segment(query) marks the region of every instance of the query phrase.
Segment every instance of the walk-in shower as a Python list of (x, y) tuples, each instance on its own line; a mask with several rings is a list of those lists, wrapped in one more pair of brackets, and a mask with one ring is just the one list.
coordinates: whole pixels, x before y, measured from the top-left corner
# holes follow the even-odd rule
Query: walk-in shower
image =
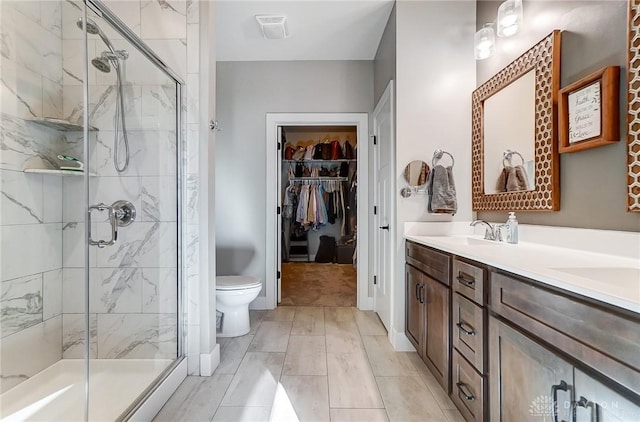
[[(0, 4), (0, 28), (2, 56), (0, 99), (0, 421), (122, 421), (145, 410), (161, 382), (179, 370), (186, 374), (182, 294), (182, 149), (182, 80), (141, 39), (100, 1), (2, 0)], [(134, 7), (139, 13), (144, 1), (130, 0)]]
[[(95, 68), (104, 73), (109, 73), (111, 70), (111, 62), (116, 71), (116, 110), (114, 120), (115, 134), (113, 144), (114, 145), (113, 162), (115, 168), (118, 173), (124, 173), (129, 165), (130, 155), (130, 151), (124, 109), (124, 104), (123, 85), (121, 67), (121, 61), (128, 59), (129, 55), (128, 50), (116, 50), (110, 40), (93, 20), (87, 18), (86, 33), (94, 35), (98, 35), (110, 51), (103, 51), (99, 56), (92, 59), (91, 63)], [(122, 141), (125, 149), (124, 158), (124, 162), (121, 166), (120, 161), (119, 147), (120, 143), (119, 129), (122, 128)], [(83, 18), (78, 18), (76, 24), (81, 31), (84, 27)]]

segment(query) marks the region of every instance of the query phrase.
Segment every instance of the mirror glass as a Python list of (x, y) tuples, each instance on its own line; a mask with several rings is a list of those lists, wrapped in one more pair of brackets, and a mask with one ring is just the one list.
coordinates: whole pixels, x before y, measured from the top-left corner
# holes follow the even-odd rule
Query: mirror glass
[(423, 186), (427, 183), (427, 179), (430, 169), (427, 163), (423, 161), (419, 160), (414, 160), (408, 164), (405, 168), (403, 173), (405, 180), (410, 186), (415, 187), (419, 187)]
[(490, 194), (517, 191), (535, 190), (535, 96), (536, 90), (535, 71), (531, 70), (484, 101), (484, 190), (486, 194)]

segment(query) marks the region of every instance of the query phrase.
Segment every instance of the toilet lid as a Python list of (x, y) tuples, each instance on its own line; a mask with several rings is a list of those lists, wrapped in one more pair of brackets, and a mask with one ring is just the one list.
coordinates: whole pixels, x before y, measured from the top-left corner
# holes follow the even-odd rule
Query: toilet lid
[(223, 290), (233, 290), (246, 289), (261, 286), (261, 281), (259, 278), (248, 276), (217, 276), (216, 279), (216, 289)]

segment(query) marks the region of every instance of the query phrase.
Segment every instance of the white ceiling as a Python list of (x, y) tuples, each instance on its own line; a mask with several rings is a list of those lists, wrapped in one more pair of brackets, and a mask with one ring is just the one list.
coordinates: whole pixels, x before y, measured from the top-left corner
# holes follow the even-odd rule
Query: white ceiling
[[(357, 0), (353, 1), (331, 0), (252, 1), (236, 0), (222, 0), (216, 2), (216, 57), (218, 61), (270, 61), (293, 60), (373, 60), (394, 2), (393, 0)], [(289, 37), (282, 40), (268, 40), (263, 38), (260, 28), (255, 18), (256, 14), (284, 14), (287, 18)]]

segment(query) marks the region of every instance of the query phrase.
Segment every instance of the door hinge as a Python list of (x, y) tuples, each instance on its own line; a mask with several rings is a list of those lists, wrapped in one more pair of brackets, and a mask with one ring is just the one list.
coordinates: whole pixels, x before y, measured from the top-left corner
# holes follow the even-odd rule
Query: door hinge
[(376, 135), (372, 135), (373, 145), (377, 145), (377, 139)]
[(377, 206), (374, 205), (373, 210), (373, 214), (376, 215), (377, 215)]
[(377, 277), (375, 274), (373, 277), (373, 284), (376, 285), (377, 285)]
[(277, 279), (280, 279), (281, 277), (281, 272), (279, 271), (277, 271)]
[(281, 144), (279, 141), (277, 144), (277, 150), (281, 150)]
[(281, 209), (279, 205), (277, 208), (277, 215), (280, 215), (281, 213)]

